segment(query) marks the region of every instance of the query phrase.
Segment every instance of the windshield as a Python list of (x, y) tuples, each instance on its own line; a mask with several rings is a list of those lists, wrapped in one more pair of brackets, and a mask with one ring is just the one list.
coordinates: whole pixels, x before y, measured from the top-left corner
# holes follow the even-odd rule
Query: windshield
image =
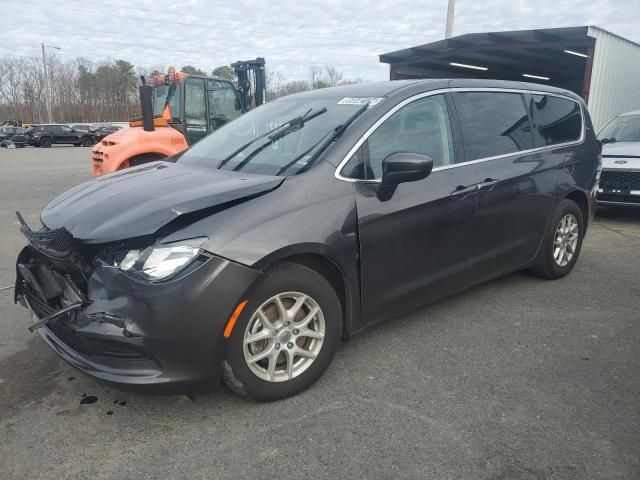
[[(302, 171), (308, 167), (317, 151), (337, 128), (361, 108), (363, 104), (351, 103), (339, 103), (341, 98), (302, 99), (280, 100), (259, 107), (233, 121), (208, 136), (183, 154), (179, 161), (214, 168), (272, 175), (293, 175)], [(293, 127), (287, 125), (295, 119)], [(273, 130), (279, 134), (267, 134)], [(306, 119), (301, 123), (299, 116)], [(300, 157), (294, 164), (290, 163)]]
[(624, 142), (640, 142), (640, 115), (624, 115), (615, 118), (606, 125), (600, 132), (598, 137), (603, 143)]
[(170, 85), (156, 85), (153, 89), (153, 112), (154, 116), (162, 116), (163, 110), (167, 99), (167, 95), (172, 92), (171, 98), (169, 102), (169, 106), (171, 114), (171, 118), (180, 118), (180, 96), (177, 84), (172, 90)]

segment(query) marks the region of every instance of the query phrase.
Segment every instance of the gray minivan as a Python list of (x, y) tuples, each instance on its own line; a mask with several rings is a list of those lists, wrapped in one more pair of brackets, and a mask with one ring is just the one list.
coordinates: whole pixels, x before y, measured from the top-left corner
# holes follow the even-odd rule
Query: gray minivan
[(32, 309), (36, 323), (31, 325), (57, 353), (83, 372), (121, 387), (182, 392), (216, 388), (222, 376), (230, 389), (263, 401), (291, 396), (310, 386), (327, 368), (340, 341), (371, 326), (460, 291), (523, 268), (549, 279), (564, 277), (575, 265), (591, 217), (600, 163), (600, 147), (583, 101), (571, 92), (540, 85), (484, 80), (422, 80), (385, 82), (323, 89), (288, 96), (261, 106), (222, 127), (186, 151), (174, 157), (107, 175), (77, 186), (52, 201), (42, 212), (43, 228), (31, 230), (21, 218), (22, 230), (29, 242), (17, 259), (16, 299)]

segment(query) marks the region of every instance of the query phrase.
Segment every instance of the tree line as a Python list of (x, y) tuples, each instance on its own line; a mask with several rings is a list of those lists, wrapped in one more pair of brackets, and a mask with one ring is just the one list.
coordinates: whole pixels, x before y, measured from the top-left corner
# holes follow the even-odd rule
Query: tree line
[[(163, 67), (148, 68), (137, 66), (125, 60), (117, 60), (106, 62), (97, 62), (84, 58), (65, 60), (51, 54), (47, 59), (48, 80), (44, 74), (42, 60), (38, 57), (19, 57), (9, 55), (0, 57), (0, 120), (21, 120), (28, 123), (43, 123), (48, 121), (47, 102), (51, 98), (52, 116), (54, 122), (96, 122), (125, 121), (140, 114), (137, 86), (141, 75), (147, 77), (167, 72)], [(358, 79), (351, 81), (345, 80), (341, 71), (331, 66), (324, 67), (310, 66), (308, 79), (286, 80), (282, 72), (267, 70), (267, 100), (302, 91), (362, 81)], [(211, 75), (235, 81), (235, 75), (232, 67), (224, 65), (211, 70)], [(185, 65), (180, 69), (192, 74), (207, 75), (206, 71), (191, 65)]]

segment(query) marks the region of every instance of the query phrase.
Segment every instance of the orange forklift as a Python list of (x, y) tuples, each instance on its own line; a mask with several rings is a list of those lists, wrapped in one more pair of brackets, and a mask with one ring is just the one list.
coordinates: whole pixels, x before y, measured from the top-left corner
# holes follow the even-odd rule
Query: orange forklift
[(166, 75), (157, 75), (151, 78), (149, 84), (143, 76), (139, 87), (142, 117), (130, 120), (130, 128), (121, 129), (107, 136), (92, 149), (93, 175), (99, 176), (171, 156), (184, 150), (215, 130), (249, 110), (266, 102), (265, 65), (264, 57), (248, 61), (240, 61), (232, 64), (238, 79), (238, 88), (232, 82), (220, 78), (191, 75), (170, 67)]

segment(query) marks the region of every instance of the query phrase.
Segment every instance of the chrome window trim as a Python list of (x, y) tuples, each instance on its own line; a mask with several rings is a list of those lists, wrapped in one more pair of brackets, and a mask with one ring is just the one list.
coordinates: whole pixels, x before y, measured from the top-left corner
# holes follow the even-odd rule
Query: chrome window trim
[(434, 90), (417, 94), (402, 101), (386, 113), (369, 128), (349, 151), (335, 169), (334, 177), (339, 180), (354, 183), (380, 183), (382, 179), (356, 179), (341, 176), (341, 171), (355, 153), (375, 130), (391, 116), (406, 105), (422, 98), (450, 92), (492, 92), (555, 96), (578, 104), (581, 116), (581, 135), (577, 140), (563, 143), (543, 146), (525, 150), (467, 161), (433, 168), (433, 172), (504, 158), (516, 155), (535, 153), (568, 146), (578, 145), (584, 142), (586, 135), (586, 128), (583, 103), (564, 94), (532, 90), (483, 87), (454, 87)]

